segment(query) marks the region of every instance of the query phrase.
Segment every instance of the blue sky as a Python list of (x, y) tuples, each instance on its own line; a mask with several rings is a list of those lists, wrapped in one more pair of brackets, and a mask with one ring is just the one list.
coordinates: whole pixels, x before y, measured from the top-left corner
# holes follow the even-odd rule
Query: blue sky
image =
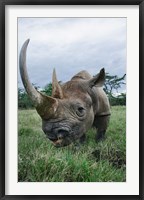
[[(68, 81), (71, 77), (77, 73), (82, 70), (87, 70), (92, 76), (98, 73), (100, 69), (104, 67), (107, 72), (112, 75), (116, 75), (121, 76), (126, 73), (126, 18), (18, 18), (18, 53), (20, 52), (20, 48), (26, 39), (30, 38), (30, 42), (28, 47), (27, 56), (27, 60), (28, 72), (31, 82), (43, 88), (47, 83), (51, 82), (53, 68), (55, 68), (57, 74), (58, 80), (63, 82)], [(22, 85), (21, 80), (18, 74), (18, 84), (21, 88)]]

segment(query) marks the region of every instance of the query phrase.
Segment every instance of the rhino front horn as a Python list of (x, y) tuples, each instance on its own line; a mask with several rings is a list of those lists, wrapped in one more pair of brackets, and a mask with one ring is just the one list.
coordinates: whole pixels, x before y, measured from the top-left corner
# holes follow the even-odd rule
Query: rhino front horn
[[(38, 112), (41, 117), (47, 117), (49, 116), (45, 116), (46, 112), (45, 110), (46, 110), (50, 109), (50, 110), (49, 114), (53, 114), (54, 111), (55, 111), (57, 103), (57, 101), (56, 99), (45, 95), (37, 91), (34, 87), (29, 80), (28, 73), (27, 74), (26, 57), (26, 53), (28, 44), (30, 40), (26, 40), (22, 47), (20, 52), (19, 63), (20, 73), (23, 84), (29, 96), (32, 101)], [(53, 107), (54, 110), (52, 110)]]
[(39, 93), (38, 92), (33, 86), (30, 82), (29, 79), (27, 71), (26, 62), (26, 52), (28, 44), (30, 40), (28, 40), (30, 39), (26, 40), (21, 49), (20, 54), (19, 61), (20, 73), (23, 84), (28, 94), (34, 105), (35, 106), (39, 105), (40, 104), (42, 99), (41, 98), (41, 94)]

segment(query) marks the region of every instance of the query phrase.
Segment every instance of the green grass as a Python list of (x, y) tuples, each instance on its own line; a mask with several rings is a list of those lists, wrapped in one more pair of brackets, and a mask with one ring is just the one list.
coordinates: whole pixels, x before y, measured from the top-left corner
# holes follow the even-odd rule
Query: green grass
[(126, 112), (126, 106), (116, 106), (112, 108), (112, 113), (109, 127), (107, 131), (106, 138), (104, 141), (97, 143), (95, 141), (95, 130), (93, 129), (89, 130), (87, 134), (87, 139), (86, 143), (82, 145), (78, 148), (73, 144), (69, 146), (61, 148), (55, 148), (47, 138), (41, 129), (41, 120), (35, 110), (19, 110), (19, 120), (18, 159), (18, 181), (21, 182), (122, 182), (126, 181)]

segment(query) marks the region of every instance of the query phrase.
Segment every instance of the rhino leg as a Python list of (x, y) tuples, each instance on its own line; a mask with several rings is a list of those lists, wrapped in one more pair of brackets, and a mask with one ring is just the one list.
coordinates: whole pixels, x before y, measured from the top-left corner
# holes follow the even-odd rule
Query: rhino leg
[(96, 139), (97, 142), (103, 139), (105, 139), (105, 135), (107, 127), (108, 127), (110, 116), (109, 115), (107, 116), (99, 116), (95, 118), (93, 126), (94, 125), (95, 126), (97, 130)]

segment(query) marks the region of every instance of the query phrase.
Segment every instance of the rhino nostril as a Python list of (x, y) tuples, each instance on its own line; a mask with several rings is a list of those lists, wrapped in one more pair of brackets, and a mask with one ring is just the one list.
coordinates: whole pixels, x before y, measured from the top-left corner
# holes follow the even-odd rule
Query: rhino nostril
[(64, 137), (64, 135), (60, 134), (59, 133), (57, 137), (59, 138), (57, 139), (63, 139)]
[(57, 133), (59, 139), (61, 139), (69, 134), (69, 132), (68, 131), (63, 129), (59, 129)]

